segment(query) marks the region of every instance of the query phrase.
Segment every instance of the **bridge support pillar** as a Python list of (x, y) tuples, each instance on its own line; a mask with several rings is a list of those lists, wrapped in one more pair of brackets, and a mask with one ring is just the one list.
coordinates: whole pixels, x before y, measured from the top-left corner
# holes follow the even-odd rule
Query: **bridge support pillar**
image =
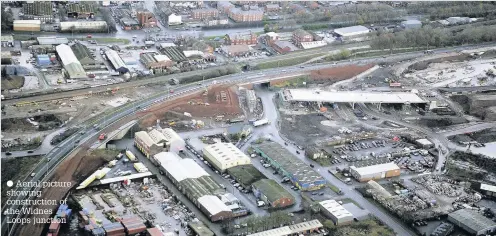
[(355, 103), (354, 102), (350, 105), (352, 105), (352, 109), (355, 109)]

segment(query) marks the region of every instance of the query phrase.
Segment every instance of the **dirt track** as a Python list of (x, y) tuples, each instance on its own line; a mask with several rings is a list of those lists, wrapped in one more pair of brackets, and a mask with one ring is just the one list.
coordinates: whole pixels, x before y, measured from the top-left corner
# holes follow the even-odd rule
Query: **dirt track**
[(337, 81), (351, 78), (373, 67), (375, 65), (369, 64), (367, 65), (362, 65), (364, 66), (356, 65), (352, 65), (339, 67), (317, 70), (311, 72), (311, 79), (316, 80), (332, 80)]

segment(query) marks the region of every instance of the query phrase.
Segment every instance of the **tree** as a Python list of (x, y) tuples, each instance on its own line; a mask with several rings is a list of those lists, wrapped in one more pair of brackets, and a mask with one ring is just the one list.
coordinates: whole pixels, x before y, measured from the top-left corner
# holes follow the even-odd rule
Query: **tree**
[(11, 9), (6, 10), (4, 6), (2, 4), (1, 11), (1, 29), (4, 30), (12, 30), (13, 28), (13, 15)]
[(270, 32), (270, 28), (269, 24), (265, 24), (264, 27), (264, 31), (265, 33)]

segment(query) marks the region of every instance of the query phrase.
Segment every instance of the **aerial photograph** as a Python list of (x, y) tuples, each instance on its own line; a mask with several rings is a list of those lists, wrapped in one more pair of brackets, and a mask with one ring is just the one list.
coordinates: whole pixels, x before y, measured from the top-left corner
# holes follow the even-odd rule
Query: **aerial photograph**
[(483, 236), (496, 236), (496, 1), (490, 1), (94, 1), (1, 1), (1, 236)]

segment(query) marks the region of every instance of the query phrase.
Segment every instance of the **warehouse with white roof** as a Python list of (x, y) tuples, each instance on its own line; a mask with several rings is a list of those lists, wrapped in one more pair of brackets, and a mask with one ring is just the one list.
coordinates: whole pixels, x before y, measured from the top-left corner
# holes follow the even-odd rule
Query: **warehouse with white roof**
[(167, 141), (167, 144), (169, 151), (177, 153), (182, 152), (185, 148), (185, 142), (174, 130), (169, 128), (166, 128), (162, 130), (162, 133), (165, 137)]
[(71, 79), (81, 79), (88, 78), (84, 69), (81, 64), (76, 57), (71, 48), (71, 47), (65, 44), (61, 44), (61, 45), (56, 46), (56, 51), (64, 67), (66, 75)]
[(322, 223), (319, 220), (315, 219), (316, 220), (307, 221), (296, 224), (281, 227), (264, 231), (257, 233), (249, 234), (246, 236), (279, 236), (302, 235), (310, 235), (315, 232), (320, 231), (323, 227)]
[(225, 172), (229, 168), (241, 165), (251, 164), (250, 158), (234, 145), (231, 143), (215, 143), (217, 144), (208, 145), (203, 149), (203, 153), (206, 160), (212, 164), (215, 168), (221, 172)]
[(216, 182), (212, 178), (209, 174), (192, 159), (188, 158), (183, 159), (175, 153), (169, 152), (163, 152), (157, 154), (153, 157), (160, 165), (161, 170), (182, 193), (196, 205), (201, 210), (205, 213), (211, 221), (216, 221), (228, 219), (233, 216), (232, 210), (216, 196), (224, 194), (225, 190)]
[(389, 162), (391, 163), (386, 163), (362, 167), (350, 166), (350, 172), (352, 176), (360, 182), (365, 182), (371, 180), (381, 179), (386, 178), (398, 176), (400, 175), (400, 167), (393, 162)]
[(110, 62), (114, 68), (114, 69), (120, 73), (127, 73), (129, 70), (126, 65), (124, 61), (117, 52), (118, 51), (108, 49), (108, 50), (105, 51), (105, 55)]
[(337, 201), (333, 200), (327, 200), (319, 202), (320, 209), (322, 213), (333, 221), (335, 225), (339, 225), (352, 222), (354, 219), (353, 215), (340, 204)]
[(344, 38), (350, 38), (363, 37), (367, 35), (370, 31), (367, 27), (359, 25), (357, 26), (353, 26), (335, 29), (334, 32), (337, 36)]
[(198, 197), (198, 202), (200, 206), (200, 208), (207, 216), (211, 221), (221, 221), (225, 219), (228, 219), (232, 217), (232, 212), (230, 208), (221, 201), (218, 197), (210, 195), (206, 195), (199, 198)]

